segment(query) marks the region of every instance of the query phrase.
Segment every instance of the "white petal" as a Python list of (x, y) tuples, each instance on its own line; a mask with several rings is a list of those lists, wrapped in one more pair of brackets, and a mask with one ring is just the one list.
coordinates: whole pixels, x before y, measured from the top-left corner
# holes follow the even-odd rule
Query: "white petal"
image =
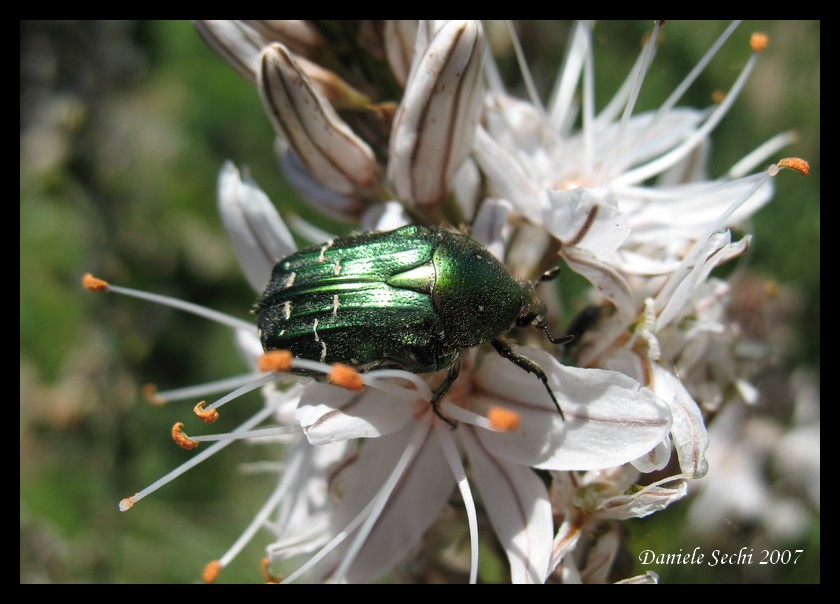
[[(393, 492), (390, 499), (347, 574), (346, 580), (353, 583), (362, 583), (376, 580), (402, 560), (410, 549), (414, 547), (445, 505), (456, 484), (448, 468), (446, 460), (435, 436), (429, 431)], [(334, 525), (338, 530), (369, 503), (393, 469), (403, 451), (412, 431), (418, 428), (417, 422), (413, 422), (405, 429), (384, 437), (365, 442), (355, 463), (335, 477), (331, 485), (333, 491), (341, 494), (343, 500), (335, 514)], [(341, 551), (337, 551), (335, 556), (340, 557)]]
[(665, 438), (653, 449), (644, 455), (630, 462), (639, 472), (645, 473), (649, 473), (663, 469), (670, 461), (672, 449), (670, 438)]
[(372, 205), (364, 214), (360, 223), (360, 231), (367, 231), (372, 230), (379, 231), (389, 231), (406, 225), (410, 223), (410, 218), (406, 212), (405, 207), (397, 201), (390, 201), (383, 204)]
[[(345, 195), (337, 192), (323, 184), (312, 175), (297, 155), (289, 148), (287, 143), (278, 138), (276, 147), (284, 174), (289, 182), (305, 200), (319, 210), (337, 219), (355, 222), (362, 213), (369, 205), (354, 195)], [(328, 239), (320, 239), (317, 241), (324, 241)]]
[(688, 492), (688, 486), (686, 480), (678, 480), (674, 486), (669, 487), (659, 486), (660, 483), (647, 486), (643, 489), (631, 495), (622, 495), (606, 499), (599, 505), (597, 512), (599, 517), (623, 520), (631, 518), (641, 518), (662, 510), (672, 503), (686, 496)]
[(544, 210), (545, 228), (565, 245), (583, 249), (597, 255), (604, 255), (613, 252), (624, 242), (630, 231), (626, 216), (619, 208), (617, 199), (609, 188), (578, 188), (570, 190), (548, 190), (548, 204)]
[(545, 485), (530, 468), (495, 457), (474, 434), (474, 428), (463, 426), (459, 436), (467, 451), (475, 482), (496, 534), (505, 550), (511, 567), (511, 579), (513, 583), (544, 583), (547, 577), (552, 544), (553, 524), (551, 507)]
[(244, 273), (250, 284), (257, 292), (262, 293), (271, 275), (271, 271), (278, 260), (294, 252), (297, 248), (291, 235), (276, 209), (267, 196), (256, 184), (247, 177), (243, 180), (235, 166), (230, 162), (226, 162), (220, 172), (218, 180), (218, 203), (220, 215), (233, 247)]
[(714, 268), (728, 259), (745, 251), (749, 241), (730, 243), (731, 233), (727, 232), (713, 235), (704, 246), (698, 249), (698, 253), (692, 258), (687, 258), (688, 266), (682, 266), (673, 274), (667, 286), (656, 299), (657, 307), (660, 311), (656, 323), (655, 331), (661, 331), (666, 325), (682, 316), (689, 308), (689, 304), (694, 296), (695, 292), (705, 281)]
[(494, 140), (480, 125), (476, 133), (473, 151), (474, 158), (491, 183), (494, 196), (510, 201), (516, 209), (534, 223), (539, 223), (541, 219), (541, 210), (540, 189), (534, 185), (515, 160), (511, 153)]
[(708, 469), (705, 453), (709, 443), (709, 438), (701, 410), (678, 378), (661, 366), (654, 364), (653, 375), (653, 386), (658, 395), (668, 401), (673, 418), (673, 425), (671, 431), (674, 445), (677, 451), (680, 467), (684, 474), (691, 478), (699, 478), (705, 475)]
[(486, 392), (473, 398), (477, 407), (505, 406), (521, 415), (521, 427), (515, 431), (505, 432), (478, 431), (480, 441), (496, 454), (511, 461), (541, 468), (559, 470), (585, 470), (617, 466), (637, 458), (653, 448), (665, 437), (670, 426), (670, 412), (666, 404), (649, 390), (627, 376), (607, 370), (565, 367), (545, 351), (522, 347), (515, 351), (536, 362), (547, 374), (549, 383), (565, 414), (565, 421), (561, 419), (540, 380), (497, 355), (486, 355), (477, 371), (476, 381)]
[(306, 388), (295, 416), (310, 443), (316, 445), (356, 438), (372, 438), (391, 433), (401, 428), (412, 418), (413, 409), (412, 405), (374, 388), (366, 388), (361, 391), (353, 391), (323, 383), (312, 383)]
[(482, 205), (473, 223), (470, 236), (483, 245), (503, 263), (504, 259), (506, 243), (510, 235), (511, 227), (508, 220), (512, 208), (510, 203), (502, 200), (487, 199)]
[(601, 294), (615, 306), (617, 313), (617, 320), (624, 321), (624, 327), (633, 320), (636, 313), (636, 305), (632, 289), (622, 275), (613, 266), (583, 249), (574, 249), (562, 253), (565, 260), (570, 268), (587, 279)]

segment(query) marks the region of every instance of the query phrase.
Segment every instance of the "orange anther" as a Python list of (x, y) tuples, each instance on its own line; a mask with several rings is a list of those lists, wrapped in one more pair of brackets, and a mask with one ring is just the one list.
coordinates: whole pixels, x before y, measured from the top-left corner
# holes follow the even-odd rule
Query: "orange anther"
[(798, 171), (804, 176), (810, 175), (810, 166), (807, 161), (800, 158), (792, 157), (794, 158), (785, 158), (778, 161), (776, 166), (788, 168)]
[(172, 438), (178, 445), (187, 450), (191, 450), (197, 447), (200, 443), (199, 441), (190, 439), (183, 431), (184, 424), (181, 422), (176, 422), (173, 426), (171, 432)]
[(511, 431), (517, 429), (521, 423), (521, 418), (519, 414), (511, 410), (496, 406), (494, 406), (489, 409), (487, 416), (493, 428), (502, 431)]
[(258, 360), (258, 369), (262, 372), (273, 372), (288, 371), (292, 365), (293, 356), (290, 350), (271, 350), (264, 353)]
[(150, 383), (146, 383), (142, 388), (142, 393), (144, 397), (150, 403), (157, 406), (161, 406), (165, 405), (167, 401), (164, 398), (157, 396), (157, 385)]
[(107, 292), (110, 286), (108, 282), (95, 277), (92, 274), (88, 273), (82, 277), (82, 283), (85, 288), (95, 293)]
[(331, 372), (327, 376), (330, 382), (349, 390), (360, 390), (364, 388), (364, 381), (361, 375), (353, 368), (348, 365), (340, 363), (333, 364)]
[(223, 567), (222, 566), (219, 560), (212, 560), (205, 565), (201, 575), (203, 583), (211, 584), (216, 581)]
[(219, 415), (218, 411), (214, 408), (206, 409), (206, 401), (200, 401), (193, 409), (194, 413), (205, 423), (214, 423), (218, 419)]
[(765, 50), (769, 42), (769, 38), (766, 33), (756, 32), (751, 35), (750, 41), (750, 45), (751, 49), (755, 52), (761, 52)]

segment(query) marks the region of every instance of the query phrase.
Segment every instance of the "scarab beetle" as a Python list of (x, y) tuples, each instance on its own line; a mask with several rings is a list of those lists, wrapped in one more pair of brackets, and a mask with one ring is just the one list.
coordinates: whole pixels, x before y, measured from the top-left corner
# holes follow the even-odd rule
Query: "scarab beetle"
[[(514, 326), (533, 325), (544, 330), (553, 343), (568, 341), (551, 337), (545, 324), (545, 305), (536, 295), (534, 283), (517, 281), (487, 249), (466, 235), (439, 227), (411, 225), (387, 232), (374, 232), (334, 239), (322, 245), (305, 248), (277, 262), (264, 295), (254, 309), (264, 350), (288, 349), (297, 357), (349, 364), (361, 372), (383, 367), (398, 367), (414, 373), (428, 373), (449, 369), (447, 377), (434, 392), (432, 403), (439, 417), (438, 403), (459, 374), (461, 351), (490, 342), (501, 355), (541, 379), (562, 417), (562, 413), (543, 371), (536, 363), (516, 353), (500, 338)], [(551, 278), (556, 272), (548, 272), (540, 280)]]

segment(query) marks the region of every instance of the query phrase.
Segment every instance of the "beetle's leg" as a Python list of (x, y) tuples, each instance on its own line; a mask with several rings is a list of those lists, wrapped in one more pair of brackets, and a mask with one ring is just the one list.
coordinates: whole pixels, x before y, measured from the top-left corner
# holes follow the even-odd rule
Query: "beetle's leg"
[(461, 361), (459, 356), (450, 368), (446, 378), (435, 391), (430, 402), (436, 415), (450, 426), (453, 430), (457, 428), (457, 424), (452, 420), (444, 416), (440, 410), (439, 404), (443, 397), (448, 391), (459, 375)]
[(535, 375), (541, 380), (555, 405), (561, 417), (565, 420), (565, 416), (548, 383), (548, 378), (538, 364), (523, 356), (516, 354), (507, 344), (497, 339), (490, 342), (499, 354), (524, 370)]

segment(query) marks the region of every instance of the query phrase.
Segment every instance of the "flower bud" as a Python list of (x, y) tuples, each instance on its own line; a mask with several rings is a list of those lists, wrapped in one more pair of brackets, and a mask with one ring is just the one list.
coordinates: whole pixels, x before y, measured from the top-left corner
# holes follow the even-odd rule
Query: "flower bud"
[(361, 139), (355, 135), (312, 81), (285, 46), (275, 43), (263, 50), (258, 85), (264, 106), (278, 135), (284, 138), (311, 175), (330, 189), (344, 195), (361, 194), (372, 191), (378, 181), (378, 166), (371, 148)]
[(395, 117), (390, 142), (388, 177), (399, 199), (407, 204), (428, 208), (440, 205), (449, 193), (453, 177), (470, 152), (478, 123), (481, 98), (481, 77), (485, 44), (482, 26), (479, 21), (449, 21), (435, 33), (422, 56), (414, 64), (402, 101)]
[(207, 44), (222, 57), (244, 77), (252, 82), (256, 82), (262, 49), (273, 42), (281, 42), (298, 55), (311, 57), (313, 52), (323, 44), (323, 39), (313, 25), (306, 21), (298, 20), (196, 20), (194, 24), (198, 32)]

